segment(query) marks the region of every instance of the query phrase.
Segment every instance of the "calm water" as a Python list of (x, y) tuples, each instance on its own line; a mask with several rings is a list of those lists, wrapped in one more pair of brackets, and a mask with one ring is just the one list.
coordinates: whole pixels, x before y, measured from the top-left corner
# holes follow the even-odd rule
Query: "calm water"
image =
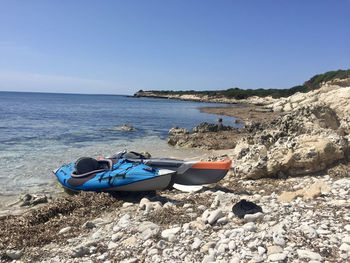
[[(165, 140), (169, 129), (175, 125), (191, 129), (202, 121), (215, 122), (218, 116), (200, 113), (199, 107), (213, 105), (213, 104), (142, 98), (131, 98), (123, 96), (101, 95), (54, 94), (36, 93), (0, 92), (0, 199), (24, 193), (46, 192), (51, 193), (60, 191), (55, 176), (50, 172), (65, 163), (73, 162), (81, 156), (107, 156), (124, 149), (140, 151), (149, 151), (153, 156), (178, 157), (192, 157), (200, 154), (199, 151), (177, 150), (168, 146)], [(117, 127), (124, 124), (132, 125), (138, 130), (131, 132), (118, 130)], [(224, 117), (224, 124), (233, 125), (233, 119)]]

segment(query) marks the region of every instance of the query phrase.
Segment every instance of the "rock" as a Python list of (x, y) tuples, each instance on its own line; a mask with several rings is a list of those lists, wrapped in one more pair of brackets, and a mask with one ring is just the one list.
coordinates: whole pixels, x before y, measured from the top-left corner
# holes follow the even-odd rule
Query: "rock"
[(20, 201), (20, 206), (33, 206), (44, 203), (48, 203), (48, 197), (45, 195), (39, 195), (25, 194), (25, 195), (21, 197), (19, 203)]
[(187, 134), (189, 134), (189, 130), (185, 128), (180, 128), (177, 126), (175, 126), (169, 130), (168, 134), (171, 135)]
[(345, 236), (342, 240), (342, 242), (349, 244), (350, 244), (350, 235)]
[(82, 257), (89, 254), (90, 252), (89, 248), (84, 246), (79, 246), (75, 248), (74, 248), (71, 253), (71, 256), (74, 258)]
[(122, 238), (123, 234), (124, 233), (119, 232), (118, 233), (112, 234), (111, 240), (115, 242), (120, 240)]
[(171, 239), (173, 239), (176, 234), (181, 230), (181, 227), (174, 227), (176, 228), (167, 229), (162, 231), (161, 233), (161, 237), (168, 240)]
[(212, 211), (209, 215), (207, 219), (207, 222), (212, 225), (213, 224), (219, 219), (223, 217), (224, 217), (224, 213), (219, 209)]
[(346, 243), (343, 243), (339, 248), (339, 250), (349, 252), (350, 250), (350, 245)]
[(274, 235), (273, 237), (273, 241), (275, 245), (282, 247), (286, 246), (285, 245), (285, 241), (284, 238), (281, 237), (277, 235)]
[(277, 254), (272, 254), (268, 256), (268, 260), (273, 261), (284, 261), (287, 257), (288, 256), (284, 253), (275, 253)]
[(144, 210), (146, 208), (146, 204), (150, 203), (150, 200), (144, 197), (144, 198), (141, 199), (139, 204), (139, 208), (142, 210)]
[(230, 251), (234, 251), (237, 247), (235, 241), (231, 240), (228, 244), (228, 247)]
[(244, 217), (244, 222), (254, 222), (260, 220), (262, 220), (264, 216), (264, 214), (260, 212), (259, 213), (251, 214), (246, 214)]
[(304, 250), (298, 249), (297, 252), (299, 258), (304, 259), (315, 260), (319, 261), (323, 261), (323, 258), (317, 253), (313, 252), (309, 250)]
[[(263, 255), (266, 251), (267, 250), (263, 247), (259, 246), (257, 250), (258, 250), (258, 254), (261, 255)], [(272, 254), (274, 253), (269, 253)]]
[(108, 250), (113, 250), (118, 247), (118, 244), (115, 242), (112, 241), (108, 243)]
[(121, 218), (120, 218), (118, 222), (118, 226), (122, 227), (123, 228), (128, 227), (130, 223), (130, 218), (132, 217), (128, 214), (123, 215)]
[(132, 247), (136, 245), (137, 243), (137, 238), (133, 236), (130, 237), (122, 241), (121, 244), (127, 245), (128, 246), (132, 246)]
[(135, 131), (136, 130), (133, 126), (124, 124), (124, 125), (119, 128), (123, 131)]
[(124, 208), (130, 207), (133, 206), (133, 203), (128, 202), (124, 202), (122, 206)]
[(7, 249), (6, 254), (10, 259), (15, 260), (16, 260), (22, 257), (23, 255), (23, 251), (21, 250), (8, 250)]
[(191, 249), (194, 250), (198, 250), (201, 244), (202, 244), (202, 240), (198, 239), (200, 238), (195, 237), (193, 242), (191, 246)]
[(102, 238), (104, 234), (103, 233), (100, 228), (99, 230), (98, 230), (92, 234), (91, 238), (94, 239), (98, 239)]
[(257, 228), (253, 222), (248, 222), (250, 223), (247, 223), (243, 225), (243, 229), (247, 230), (248, 231), (252, 232), (256, 231)]
[(217, 124), (213, 124), (205, 122), (202, 122), (200, 125), (193, 128), (193, 132), (196, 133), (201, 133), (214, 132), (223, 131), (232, 130), (233, 128), (234, 127), (222, 125), (221, 123)]
[(83, 224), (83, 227), (88, 229), (92, 229), (96, 227), (96, 226), (93, 222), (89, 221), (88, 221), (87, 222)]
[(344, 226), (344, 228), (346, 231), (350, 232), (350, 224), (348, 224)]
[(148, 221), (145, 221), (141, 223), (137, 228), (138, 231), (141, 232), (145, 231), (147, 229), (151, 229), (151, 230), (155, 229), (159, 229), (159, 226), (156, 224), (152, 222)]
[(61, 229), (58, 234), (64, 234), (70, 231), (71, 231), (72, 228), (70, 227), (66, 227), (62, 229)]
[(311, 185), (310, 187), (303, 189), (298, 190), (294, 192), (284, 192), (279, 196), (277, 200), (280, 202), (290, 202), (296, 198), (299, 197), (303, 197), (304, 201), (311, 198), (315, 198), (321, 195), (322, 194), (330, 192), (330, 188), (331, 189), (329, 185), (321, 181), (320, 181)]
[(203, 259), (202, 263), (210, 263), (215, 262), (215, 254), (208, 254), (210, 255), (206, 255)]
[(267, 256), (274, 254), (282, 253), (283, 252), (283, 248), (279, 246), (271, 246), (267, 247)]
[(201, 247), (200, 252), (202, 253), (206, 253), (208, 252), (210, 248), (214, 248), (216, 246), (216, 242), (209, 242), (207, 243), (206, 243)]

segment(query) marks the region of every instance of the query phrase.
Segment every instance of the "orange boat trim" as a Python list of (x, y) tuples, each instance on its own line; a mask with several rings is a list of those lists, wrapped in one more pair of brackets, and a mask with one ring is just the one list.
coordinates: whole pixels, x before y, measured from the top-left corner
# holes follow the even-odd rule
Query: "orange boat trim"
[(196, 169), (207, 169), (224, 170), (229, 170), (231, 166), (232, 160), (230, 159), (223, 159), (225, 160), (214, 162), (199, 162), (190, 167)]

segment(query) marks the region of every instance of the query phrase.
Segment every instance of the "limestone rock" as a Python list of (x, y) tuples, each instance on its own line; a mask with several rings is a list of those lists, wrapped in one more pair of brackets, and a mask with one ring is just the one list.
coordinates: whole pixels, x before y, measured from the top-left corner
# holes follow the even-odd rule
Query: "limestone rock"
[(177, 126), (175, 126), (169, 130), (168, 134), (171, 135), (185, 134), (189, 134), (189, 130), (185, 128), (180, 128)]

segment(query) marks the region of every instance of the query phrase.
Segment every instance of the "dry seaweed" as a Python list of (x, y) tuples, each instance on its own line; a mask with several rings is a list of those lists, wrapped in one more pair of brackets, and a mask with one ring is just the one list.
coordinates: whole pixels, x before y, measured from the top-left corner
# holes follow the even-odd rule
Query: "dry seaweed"
[[(54, 201), (43, 207), (32, 210), (20, 215), (10, 215), (0, 218), (0, 250), (9, 249), (21, 249), (25, 247), (43, 246), (53, 241), (57, 242), (61, 242), (78, 235), (83, 231), (82, 225), (88, 220), (99, 216), (108, 209), (119, 207), (123, 203), (110, 194), (104, 193), (83, 192), (73, 196), (67, 196), (58, 198)], [(64, 234), (58, 234), (61, 229), (68, 226), (72, 227), (72, 231)]]

